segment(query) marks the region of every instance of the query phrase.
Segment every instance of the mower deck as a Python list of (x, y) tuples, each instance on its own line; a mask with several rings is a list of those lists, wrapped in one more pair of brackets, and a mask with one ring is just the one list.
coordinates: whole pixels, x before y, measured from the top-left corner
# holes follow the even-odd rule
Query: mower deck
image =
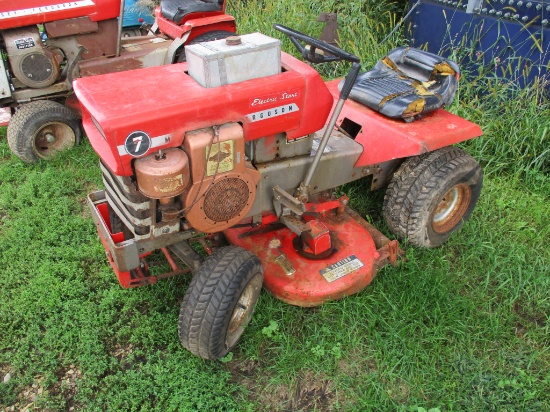
[(328, 214), (317, 219), (330, 230), (332, 243), (334, 249), (329, 256), (321, 259), (312, 259), (304, 256), (296, 250), (297, 235), (279, 223), (274, 215), (264, 215), (261, 226), (252, 228), (250, 220), (244, 222), (236, 227), (228, 229), (224, 233), (230, 243), (248, 250), (259, 257), (265, 270), (263, 286), (279, 299), (290, 304), (305, 307), (317, 306), (327, 301), (339, 299), (361, 291), (372, 281), (378, 268), (388, 261), (394, 262), (398, 250), (396, 241), (390, 241), (349, 208)]

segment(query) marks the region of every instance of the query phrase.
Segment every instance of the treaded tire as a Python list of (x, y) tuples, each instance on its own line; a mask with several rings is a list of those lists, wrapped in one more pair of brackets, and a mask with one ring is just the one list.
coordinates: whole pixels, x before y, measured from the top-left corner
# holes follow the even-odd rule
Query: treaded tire
[[(217, 40), (224, 39), (230, 36), (235, 35), (235, 33), (229, 31), (219, 30), (215, 30), (210, 32), (205, 33), (198, 36), (189, 42), (188, 45)], [(177, 63), (186, 62), (186, 56), (185, 52), (182, 47), (180, 55), (178, 56)]]
[(229, 246), (217, 250), (205, 260), (194, 276), (182, 302), (179, 316), (178, 329), (180, 340), (184, 347), (195, 355), (205, 359), (219, 359), (227, 355), (236, 344), (251, 318), (260, 293), (263, 280), (263, 269), (259, 258), (250, 252), (239, 247)]
[[(12, 152), (23, 161), (27, 163), (34, 163), (40, 158), (47, 160), (51, 159), (60, 151), (69, 149), (80, 142), (81, 136), (80, 121), (77, 115), (70, 109), (59, 103), (46, 100), (41, 100), (28, 103), (20, 107), (13, 116), (8, 126), (7, 133), (7, 141)], [(55, 138), (54, 142), (49, 142), (45, 140), (46, 133)]]
[(414, 245), (431, 248), (442, 245), (455, 232), (459, 230), (472, 213), (481, 192), (483, 180), (482, 170), (476, 160), (463, 150), (455, 147), (446, 147), (436, 151), (412, 157), (404, 161), (394, 175), (385, 195), (383, 210), (385, 220), (390, 230), (401, 238), (407, 238)]

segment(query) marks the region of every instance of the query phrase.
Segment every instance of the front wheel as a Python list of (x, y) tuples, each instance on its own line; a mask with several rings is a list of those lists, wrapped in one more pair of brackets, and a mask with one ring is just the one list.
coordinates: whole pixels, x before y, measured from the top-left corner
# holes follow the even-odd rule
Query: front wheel
[(7, 131), (7, 139), (11, 151), (23, 161), (27, 163), (35, 163), (39, 158), (49, 160), (59, 152), (69, 149), (80, 142), (81, 135), (80, 120), (72, 110), (57, 102), (43, 100), (28, 103), (20, 107), (16, 112), (10, 122)]
[(262, 288), (263, 278), (263, 269), (260, 261), (257, 256), (239, 247), (230, 246), (218, 249), (206, 259), (196, 272), (186, 293), (182, 303), (179, 316), (178, 329), (180, 340), (184, 347), (195, 355), (205, 359), (219, 359), (227, 355), (236, 344), (251, 319)]
[(458, 231), (474, 209), (482, 189), (483, 173), (477, 161), (464, 151), (455, 147), (446, 147), (436, 151), (407, 159), (394, 175), (385, 195), (383, 212), (387, 224), (392, 232), (418, 246), (435, 247), (442, 245), (454, 232)]

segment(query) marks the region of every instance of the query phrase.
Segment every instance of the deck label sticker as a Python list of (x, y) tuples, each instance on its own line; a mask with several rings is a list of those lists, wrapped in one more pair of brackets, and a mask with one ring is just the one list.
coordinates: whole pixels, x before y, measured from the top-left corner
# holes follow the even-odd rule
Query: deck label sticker
[(364, 266), (362, 262), (354, 255), (352, 255), (331, 265), (324, 269), (320, 270), (320, 274), (330, 283), (335, 281), (355, 271)]
[(264, 110), (253, 113), (248, 114), (247, 117), (251, 122), (253, 122), (270, 119), (271, 118), (292, 113), (299, 111), (298, 106), (294, 103), (285, 105)]

